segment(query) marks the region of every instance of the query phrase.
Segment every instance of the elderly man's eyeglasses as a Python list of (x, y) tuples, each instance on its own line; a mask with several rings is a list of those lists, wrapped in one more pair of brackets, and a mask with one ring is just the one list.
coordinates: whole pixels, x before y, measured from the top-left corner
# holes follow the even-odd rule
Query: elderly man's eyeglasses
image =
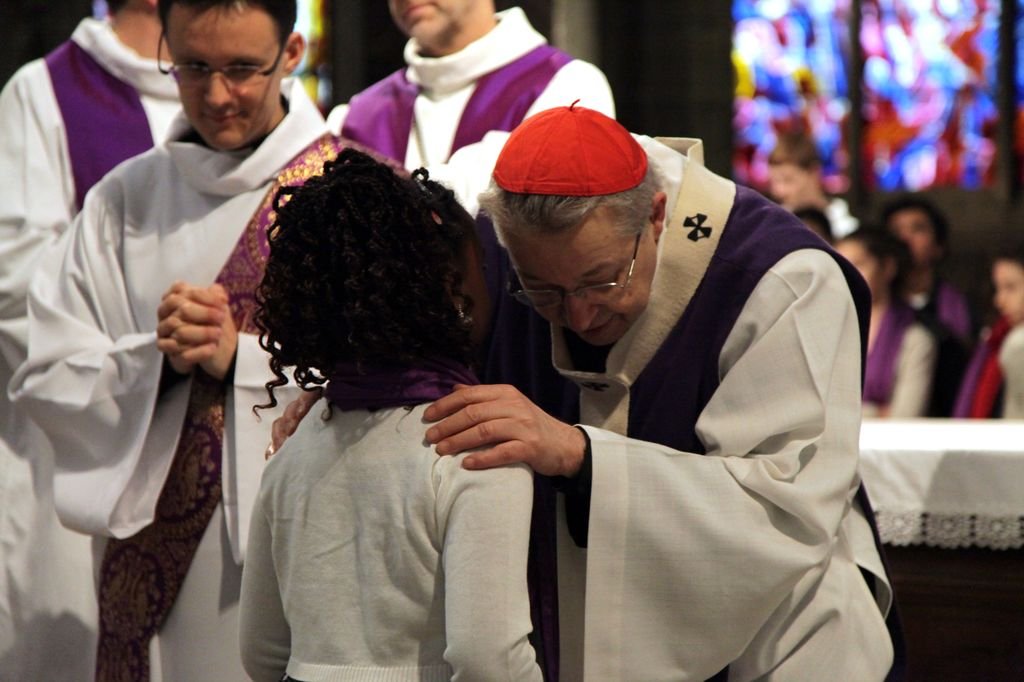
[(244, 63), (232, 64), (219, 68), (214, 68), (202, 62), (173, 63), (165, 68), (160, 59), (160, 50), (158, 46), (158, 68), (162, 73), (170, 75), (182, 86), (191, 87), (203, 85), (209, 81), (213, 74), (220, 73), (231, 87), (242, 87), (251, 84), (260, 79), (270, 76), (276, 69), (282, 57), (285, 47), (282, 43), (272, 64), (265, 68), (261, 65)]
[(631, 280), (634, 270), (641, 236), (643, 232), (637, 234), (631, 261), (624, 281), (584, 286), (571, 291), (566, 292), (560, 289), (527, 289), (514, 286), (512, 282), (507, 283), (509, 292), (517, 301), (538, 309), (547, 309), (562, 305), (569, 296), (588, 303), (598, 304), (607, 302), (627, 288)]

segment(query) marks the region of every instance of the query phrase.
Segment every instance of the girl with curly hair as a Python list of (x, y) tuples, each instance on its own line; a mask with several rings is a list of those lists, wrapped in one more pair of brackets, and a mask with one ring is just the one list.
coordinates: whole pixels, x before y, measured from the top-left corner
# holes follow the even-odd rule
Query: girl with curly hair
[(254, 680), (449, 680), (541, 680), (528, 637), (531, 628), (526, 573), (533, 477), (524, 464), (483, 471), (464, 470), (461, 457), (438, 457), (424, 440), (423, 412), (427, 404), (461, 384), (477, 383), (468, 366), (488, 324), (489, 308), (473, 221), (447, 190), (417, 170), (410, 180), (351, 148), (302, 187), (281, 189), (265, 275), (257, 294), (261, 344), (270, 354), (275, 381), (268, 382), (269, 405), (275, 404), (274, 390), (292, 378), (304, 389), (323, 387), (322, 407), (305, 419), (267, 466), (253, 518), (243, 577), (241, 609), (243, 663)]

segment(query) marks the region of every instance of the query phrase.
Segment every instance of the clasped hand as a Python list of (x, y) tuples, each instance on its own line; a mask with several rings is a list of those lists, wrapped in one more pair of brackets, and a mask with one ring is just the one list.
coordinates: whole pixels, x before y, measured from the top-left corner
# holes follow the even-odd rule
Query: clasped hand
[(469, 469), (485, 469), (516, 462), (526, 463), (536, 472), (546, 475), (575, 476), (582, 464), (586, 443), (584, 435), (577, 429), (549, 415), (510, 385), (457, 385), (452, 393), (438, 400), (428, 407), (424, 415), (427, 420), (438, 422), (427, 430), (426, 437), (439, 455), (451, 455), (473, 449), (482, 448), (464, 458), (464, 466)]
[(165, 293), (158, 308), (157, 347), (167, 358), (172, 368), (178, 373), (188, 374), (198, 366), (216, 379), (224, 379), (234, 359), (238, 341), (237, 332), (228, 303), (228, 296), (222, 285), (216, 284), (206, 287), (196, 287), (177, 280)]

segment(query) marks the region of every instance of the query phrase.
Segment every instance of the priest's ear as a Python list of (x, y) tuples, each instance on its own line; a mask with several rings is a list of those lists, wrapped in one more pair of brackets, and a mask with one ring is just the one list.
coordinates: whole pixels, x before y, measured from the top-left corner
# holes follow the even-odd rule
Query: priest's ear
[(282, 56), (282, 62), (285, 74), (289, 75), (298, 67), (301, 62), (305, 52), (306, 46), (305, 40), (301, 33), (297, 32), (292, 32), (286, 40)]

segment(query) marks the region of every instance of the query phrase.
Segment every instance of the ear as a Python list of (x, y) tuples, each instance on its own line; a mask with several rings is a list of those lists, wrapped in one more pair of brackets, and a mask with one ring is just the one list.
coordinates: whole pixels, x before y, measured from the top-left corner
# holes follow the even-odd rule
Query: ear
[(290, 74), (298, 67), (302, 60), (306, 46), (305, 40), (301, 33), (292, 32), (286, 40), (285, 47), (283, 52), (282, 61), (285, 73)]
[(652, 225), (652, 233), (657, 244), (664, 228), (666, 212), (667, 196), (665, 192), (659, 191), (653, 196), (651, 214), (649, 219)]

